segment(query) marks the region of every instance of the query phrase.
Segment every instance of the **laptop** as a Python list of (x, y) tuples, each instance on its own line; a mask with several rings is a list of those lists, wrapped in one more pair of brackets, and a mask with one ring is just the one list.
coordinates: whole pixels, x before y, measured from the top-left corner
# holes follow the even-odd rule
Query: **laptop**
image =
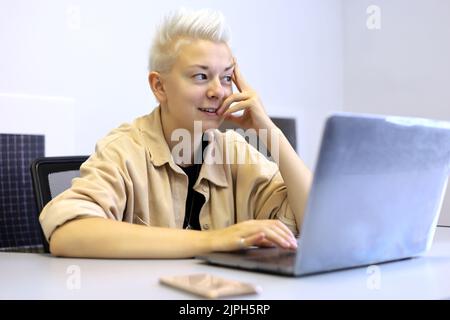
[(326, 122), (312, 185), (296, 251), (277, 248), (256, 248), (227, 253), (211, 253), (197, 258), (213, 264), (292, 276), (299, 276), (369, 265), (420, 256), (430, 248), (441, 208), (450, 170), (450, 122), (438, 121), (418, 118), (341, 113), (330, 116)]

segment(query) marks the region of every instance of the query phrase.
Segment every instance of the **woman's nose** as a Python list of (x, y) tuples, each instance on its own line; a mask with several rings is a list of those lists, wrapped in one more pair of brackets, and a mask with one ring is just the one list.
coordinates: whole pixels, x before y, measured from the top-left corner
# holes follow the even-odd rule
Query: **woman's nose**
[(211, 81), (209, 86), (208, 89), (207, 94), (208, 98), (212, 99), (214, 98), (221, 99), (223, 98), (225, 94), (225, 90), (221, 83), (219, 79), (214, 79), (216, 80)]

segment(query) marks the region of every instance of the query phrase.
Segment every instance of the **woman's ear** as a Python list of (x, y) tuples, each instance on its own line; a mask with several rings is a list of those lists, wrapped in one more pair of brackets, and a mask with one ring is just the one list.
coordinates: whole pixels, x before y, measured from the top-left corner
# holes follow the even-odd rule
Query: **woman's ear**
[(165, 90), (162, 82), (162, 78), (160, 74), (160, 73), (153, 71), (149, 73), (148, 78), (149, 84), (155, 96), (159, 103), (167, 102), (166, 101), (167, 99)]

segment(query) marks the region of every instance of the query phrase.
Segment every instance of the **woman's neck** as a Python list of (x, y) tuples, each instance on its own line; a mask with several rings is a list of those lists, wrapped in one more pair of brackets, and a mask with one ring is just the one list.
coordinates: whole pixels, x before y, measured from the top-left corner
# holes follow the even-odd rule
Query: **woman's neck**
[[(164, 137), (171, 153), (176, 164), (185, 167), (194, 164), (194, 154), (200, 150), (201, 146), (202, 138), (202, 134), (194, 134), (193, 128), (191, 129), (181, 128), (177, 126), (171, 121), (170, 117), (161, 110), (161, 123), (163, 131)], [(181, 129), (180, 133), (174, 136), (175, 141), (172, 140), (172, 134), (175, 130), (179, 130)], [(183, 137), (181, 139), (180, 135)], [(186, 155), (186, 151), (188, 154)]]

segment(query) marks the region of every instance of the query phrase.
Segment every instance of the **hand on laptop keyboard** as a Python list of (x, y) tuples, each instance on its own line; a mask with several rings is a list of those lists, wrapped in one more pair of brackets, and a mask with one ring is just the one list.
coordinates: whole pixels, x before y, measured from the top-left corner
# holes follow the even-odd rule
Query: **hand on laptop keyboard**
[(211, 231), (208, 233), (212, 247), (212, 251), (231, 251), (243, 249), (251, 246), (266, 247), (279, 247), (287, 249), (297, 249), (297, 242), (293, 234), (288, 227), (278, 220), (249, 220), (228, 227), (223, 229)]

